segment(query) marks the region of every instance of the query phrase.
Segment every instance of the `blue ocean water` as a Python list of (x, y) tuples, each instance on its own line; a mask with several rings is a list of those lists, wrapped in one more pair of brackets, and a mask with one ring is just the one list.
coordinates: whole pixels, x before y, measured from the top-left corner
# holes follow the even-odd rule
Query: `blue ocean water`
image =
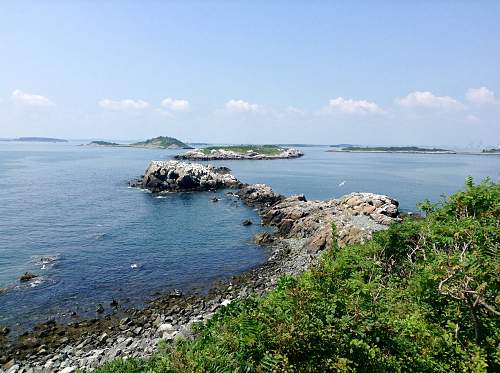
[[(0, 324), (11, 326), (18, 330), (69, 311), (75, 311), (82, 315), (94, 315), (97, 303), (108, 305), (112, 298), (129, 305), (139, 305), (159, 292), (164, 293), (176, 288), (186, 291), (205, 290), (216, 280), (245, 271), (265, 261), (269, 252), (251, 243), (254, 234), (263, 229), (257, 224), (245, 228), (240, 221), (248, 218), (258, 223), (258, 213), (227, 196), (223, 190), (215, 194), (222, 200), (212, 203), (213, 193), (190, 193), (170, 194), (160, 197), (126, 186), (129, 180), (142, 174), (150, 159), (169, 159), (178, 151), (123, 148), (107, 148), (80, 146), (76, 143), (54, 144), (14, 143), (0, 143), (0, 287), (9, 289), (0, 294)], [(390, 195), (400, 201), (402, 210), (415, 210), (415, 203), (426, 198), (438, 200), (442, 194), (450, 194), (461, 188), (467, 175), (480, 179), (487, 176), (499, 181), (500, 156), (396, 154), (328, 153), (320, 147), (306, 147), (306, 156), (294, 160), (214, 162), (229, 167), (241, 181), (269, 183), (277, 191), (286, 194), (304, 193), (308, 199), (324, 199), (336, 197), (355, 191), (368, 191)], [(19, 284), (18, 277), (28, 270), (41, 275), (39, 281), (25, 285)]]

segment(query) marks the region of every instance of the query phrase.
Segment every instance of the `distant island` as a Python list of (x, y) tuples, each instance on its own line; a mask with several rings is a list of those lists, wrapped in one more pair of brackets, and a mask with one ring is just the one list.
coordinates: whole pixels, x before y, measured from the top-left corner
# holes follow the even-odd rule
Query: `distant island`
[(124, 146), (122, 145), (117, 143), (105, 141), (93, 141), (88, 144), (89, 145), (107, 146)]
[(399, 153), (427, 153), (450, 154), (455, 154), (456, 152), (450, 150), (438, 148), (425, 148), (414, 146), (405, 146), (383, 147), (384, 146), (375, 147), (349, 146), (345, 147), (342, 147), (338, 150), (328, 150), (328, 152), (376, 152)]
[(42, 142), (57, 143), (61, 143), (68, 142), (68, 140), (55, 138), (41, 137), (18, 137), (20, 138), (4, 139), (0, 139), (0, 141), (6, 141), (27, 142)]
[(500, 148), (493, 148), (489, 149), (483, 149), (481, 153), (490, 154), (500, 154)]
[(189, 160), (196, 160), (200, 161), (207, 160), (251, 160), (284, 159), (301, 157), (305, 154), (303, 152), (293, 148), (286, 148), (275, 145), (233, 145), (231, 146), (214, 146), (197, 149), (175, 156), (176, 159)]
[(91, 141), (88, 145), (100, 146), (119, 147), (130, 147), (141, 148), (164, 149), (194, 149), (190, 146), (173, 137), (160, 136), (154, 138), (139, 142), (128, 144), (120, 144), (112, 142), (104, 141)]

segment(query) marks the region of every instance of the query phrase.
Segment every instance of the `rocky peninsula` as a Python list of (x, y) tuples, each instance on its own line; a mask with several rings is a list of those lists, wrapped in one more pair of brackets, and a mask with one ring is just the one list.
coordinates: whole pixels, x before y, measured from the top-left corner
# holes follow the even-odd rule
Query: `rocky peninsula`
[(370, 239), (375, 231), (386, 229), (390, 224), (399, 220), (398, 202), (387, 196), (369, 193), (352, 193), (341, 198), (324, 201), (308, 201), (304, 195), (283, 196), (264, 184), (243, 184), (225, 168), (172, 161), (152, 161), (141, 178), (130, 182), (132, 186), (143, 188), (155, 193), (191, 191), (204, 191), (220, 188), (233, 188), (226, 193), (224, 198), (241, 200), (245, 205), (258, 209), (263, 225), (275, 228), (270, 232), (261, 232), (256, 237), (256, 242), (267, 246), (271, 254), (267, 262), (251, 271), (214, 284), (206, 295), (191, 294), (187, 295), (177, 292), (161, 295), (142, 309), (123, 309), (114, 301), (100, 309), (105, 310), (94, 319), (74, 322), (68, 325), (62, 325), (52, 321), (39, 325), (31, 332), (24, 334), (15, 341), (0, 340), (0, 362), (6, 372), (74, 372), (77, 368), (92, 369), (117, 357), (146, 357), (154, 353), (160, 340), (175, 341), (179, 336), (190, 338), (195, 333), (191, 327), (194, 323), (207, 321), (219, 309), (238, 299), (253, 295), (262, 295), (274, 288), (278, 280), (284, 275), (297, 275), (316, 263), (320, 254), (332, 244), (332, 223), (336, 226), (336, 236), (340, 246)]
[(186, 153), (175, 156), (176, 159), (183, 160), (203, 161), (224, 160), (263, 160), (282, 159), (297, 158), (304, 155), (303, 151), (293, 148), (286, 148), (270, 145), (259, 145), (253, 146), (247, 145), (241, 146), (231, 146), (211, 147), (196, 149), (186, 152)]

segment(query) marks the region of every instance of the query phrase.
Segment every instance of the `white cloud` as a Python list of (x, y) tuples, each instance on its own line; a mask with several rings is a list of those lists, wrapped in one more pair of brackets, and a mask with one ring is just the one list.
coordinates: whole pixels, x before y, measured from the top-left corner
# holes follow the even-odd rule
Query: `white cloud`
[(290, 106), (289, 105), (286, 109), (286, 112), (290, 114), (303, 115), (305, 115), (305, 111), (296, 107)]
[(102, 108), (110, 110), (143, 110), (149, 108), (150, 104), (148, 102), (141, 100), (126, 99), (120, 100), (104, 99), (100, 101), (99, 100), (98, 105)]
[(336, 111), (349, 114), (380, 114), (385, 113), (376, 103), (364, 100), (345, 99), (342, 97), (338, 97), (335, 99), (331, 99), (326, 109), (327, 112)]
[(475, 123), (480, 122), (480, 118), (479, 118), (476, 116), (471, 114), (467, 116), (466, 119), (468, 122)]
[(46, 97), (41, 95), (32, 94), (24, 92), (18, 89), (15, 89), (12, 94), (12, 99), (16, 102), (24, 105), (35, 106), (40, 106), (44, 107), (53, 106), (56, 105)]
[(232, 99), (225, 103), (225, 108), (230, 111), (237, 112), (256, 112), (261, 110), (261, 106), (256, 104), (252, 104), (243, 100), (236, 100)]
[(190, 103), (186, 100), (180, 99), (166, 98), (161, 102), (161, 106), (162, 106), (169, 110), (176, 111), (188, 111), (190, 106)]
[(499, 105), (500, 101), (496, 99), (494, 92), (483, 86), (479, 88), (473, 88), (469, 89), (466, 93), (466, 98), (469, 102), (480, 105), (484, 104), (488, 104)]
[(409, 94), (405, 97), (396, 99), (396, 102), (401, 106), (410, 108), (419, 107), (437, 109), (458, 109), (464, 107), (461, 103), (453, 98), (448, 96), (435, 96), (432, 92), (426, 91), (416, 91)]

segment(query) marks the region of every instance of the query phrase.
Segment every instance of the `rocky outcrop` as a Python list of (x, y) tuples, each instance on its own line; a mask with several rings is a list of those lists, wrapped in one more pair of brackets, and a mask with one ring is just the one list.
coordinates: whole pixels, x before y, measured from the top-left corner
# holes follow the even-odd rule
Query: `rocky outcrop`
[(281, 238), (301, 238), (306, 239), (306, 250), (314, 252), (318, 252), (332, 245), (332, 224), (335, 224), (338, 242), (340, 246), (365, 241), (371, 238), (374, 231), (385, 229), (390, 224), (398, 219), (398, 202), (386, 196), (370, 193), (353, 193), (338, 199), (323, 201), (307, 201), (304, 195), (297, 195), (286, 198), (272, 191), (269, 186), (260, 184), (242, 186), (237, 195), (248, 205), (258, 207), (262, 218), (262, 224), (277, 227), (277, 235)]
[(226, 167), (217, 167), (210, 165), (205, 165), (194, 163), (188, 163), (176, 161), (151, 161), (142, 178), (134, 181), (130, 182), (131, 186), (147, 189), (155, 193), (162, 192), (189, 191), (194, 191), (213, 190), (221, 188), (233, 188), (240, 185), (239, 181), (232, 175)]
[(38, 277), (39, 276), (35, 274), (30, 272), (25, 272), (22, 276), (21, 274), (19, 281), (22, 282), (28, 282)]
[(272, 206), (279, 201), (283, 200), (285, 197), (279, 194), (274, 192), (271, 187), (265, 184), (243, 184), (237, 193), (237, 195), (247, 206), (254, 207), (261, 209)]
[(185, 160), (205, 161), (222, 160), (263, 160), (280, 159), (297, 158), (305, 155), (302, 151), (292, 148), (284, 149), (280, 152), (276, 154), (265, 154), (250, 150), (244, 153), (222, 148), (209, 150), (211, 152), (206, 152), (202, 149), (197, 149), (181, 154), (175, 156), (176, 159)]

